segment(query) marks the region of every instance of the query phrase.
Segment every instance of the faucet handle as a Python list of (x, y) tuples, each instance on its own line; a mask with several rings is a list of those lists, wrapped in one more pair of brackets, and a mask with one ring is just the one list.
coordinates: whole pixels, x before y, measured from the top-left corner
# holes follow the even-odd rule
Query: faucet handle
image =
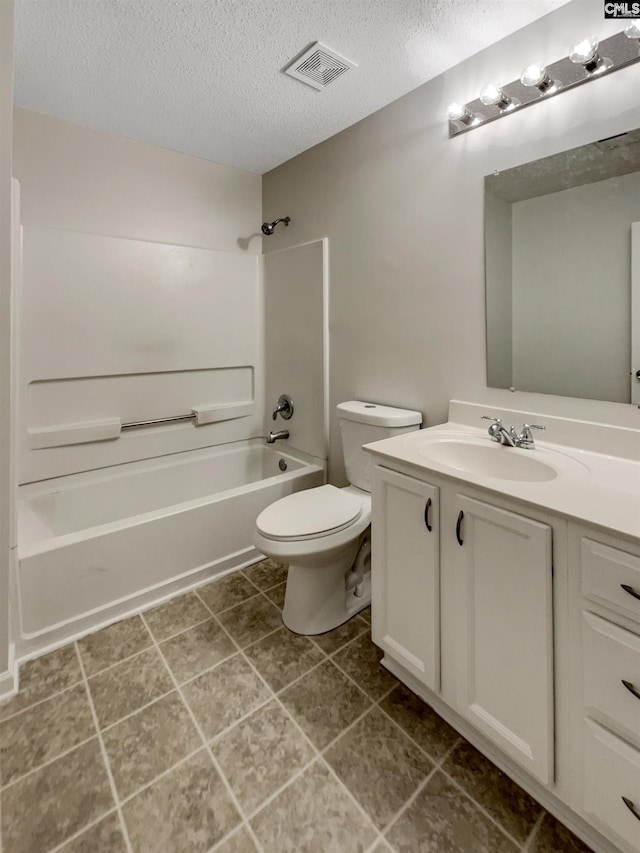
[(272, 413), (272, 419), (275, 421), (279, 413), (283, 419), (288, 420), (292, 417), (294, 409), (292, 400), (290, 396), (286, 394), (282, 394), (279, 398), (277, 404)]
[(501, 432), (503, 428), (502, 420), (500, 418), (496, 418), (492, 416), (485, 415), (480, 418), (483, 419), (492, 421), (492, 423), (488, 430), (491, 439), (501, 444)]
[(520, 438), (520, 446), (527, 448), (532, 448), (534, 445), (534, 440), (531, 431), (532, 429), (545, 431), (546, 427), (542, 425), (529, 424), (525, 423), (522, 428), (522, 432)]

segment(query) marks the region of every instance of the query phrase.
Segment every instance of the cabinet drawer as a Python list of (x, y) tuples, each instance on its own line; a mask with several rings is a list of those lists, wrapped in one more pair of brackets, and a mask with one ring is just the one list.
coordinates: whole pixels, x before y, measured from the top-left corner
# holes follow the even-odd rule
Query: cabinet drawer
[(619, 627), (593, 614), (583, 612), (583, 653), (584, 699), (587, 712), (596, 711), (606, 716), (612, 723), (621, 728), (624, 735), (640, 740), (640, 636)]
[[(584, 746), (583, 810), (588, 819), (609, 838), (612, 833), (621, 849), (630, 853), (640, 853), (640, 752), (591, 720), (585, 718)], [(631, 807), (625, 804), (623, 796)]]
[(640, 557), (585, 537), (581, 541), (582, 593), (587, 599), (613, 607), (617, 611), (640, 621)]

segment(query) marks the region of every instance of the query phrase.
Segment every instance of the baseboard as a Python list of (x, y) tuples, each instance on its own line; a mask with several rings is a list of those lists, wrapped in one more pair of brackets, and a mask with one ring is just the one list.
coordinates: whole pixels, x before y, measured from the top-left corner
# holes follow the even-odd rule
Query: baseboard
[(15, 655), (15, 647), (13, 643), (9, 645), (8, 670), (0, 674), (0, 703), (5, 702), (17, 694), (19, 681), (19, 669)]

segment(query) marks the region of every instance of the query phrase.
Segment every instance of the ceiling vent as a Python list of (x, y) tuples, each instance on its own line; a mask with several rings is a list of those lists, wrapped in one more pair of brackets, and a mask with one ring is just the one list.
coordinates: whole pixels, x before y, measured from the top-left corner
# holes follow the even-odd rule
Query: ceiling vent
[(318, 90), (323, 90), (332, 82), (351, 68), (358, 68), (357, 64), (347, 59), (320, 42), (316, 42), (306, 50), (284, 69), (285, 73), (309, 85)]

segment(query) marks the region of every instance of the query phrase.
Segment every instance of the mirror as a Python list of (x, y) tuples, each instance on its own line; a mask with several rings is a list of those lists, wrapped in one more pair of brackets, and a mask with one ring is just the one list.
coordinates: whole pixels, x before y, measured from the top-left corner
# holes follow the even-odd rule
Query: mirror
[[(640, 402), (640, 381), (635, 375), (640, 369), (640, 129), (605, 139), (485, 177), (485, 254), (488, 386), (616, 402)], [(632, 291), (637, 297), (632, 311)]]

